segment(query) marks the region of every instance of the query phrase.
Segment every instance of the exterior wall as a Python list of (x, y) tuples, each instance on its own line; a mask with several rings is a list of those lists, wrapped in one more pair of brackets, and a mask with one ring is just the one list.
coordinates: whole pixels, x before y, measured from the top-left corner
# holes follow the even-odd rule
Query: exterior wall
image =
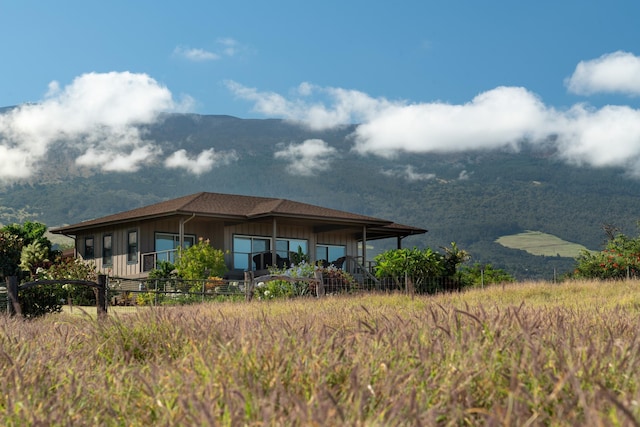
[[(155, 252), (155, 232), (179, 234), (179, 219), (162, 219), (164, 220), (140, 222), (126, 226), (115, 228), (102, 228), (76, 235), (76, 249), (77, 257), (94, 265), (99, 272), (118, 277), (129, 277), (143, 274), (142, 254)], [(194, 220), (187, 222), (184, 226), (184, 235), (195, 235), (197, 239), (201, 237), (210, 240), (210, 245), (222, 250), (224, 246), (224, 239), (223, 224), (218, 222)], [(128, 235), (129, 231), (137, 231), (138, 247), (138, 252), (135, 263), (127, 261), (128, 247)], [(105, 235), (112, 235), (112, 256), (110, 265), (103, 263), (103, 239)], [(92, 237), (94, 241), (94, 257), (90, 259), (85, 259), (85, 237)]]
[[(76, 237), (76, 249), (78, 258), (84, 259), (85, 248), (84, 247), (85, 237), (94, 237), (94, 257), (85, 261), (93, 263), (99, 272), (118, 277), (133, 277), (143, 275), (143, 255), (155, 252), (155, 236), (156, 232), (178, 234), (180, 226), (179, 218), (167, 218), (158, 220), (138, 222), (116, 228), (99, 228), (89, 232), (80, 233)], [(212, 246), (225, 252), (225, 259), (229, 268), (233, 269), (233, 241), (235, 235), (271, 238), (273, 233), (273, 222), (252, 222), (226, 226), (223, 222), (198, 217), (191, 219), (185, 216), (184, 234), (210, 240)], [(358, 245), (353, 232), (344, 231), (315, 234), (312, 226), (281, 224), (276, 223), (276, 238), (301, 239), (307, 240), (311, 263), (316, 261), (316, 244), (342, 245), (346, 246), (347, 255), (358, 256)], [(137, 231), (138, 249), (136, 262), (127, 262), (127, 239), (129, 231)], [(103, 237), (108, 234), (112, 235), (112, 265), (103, 265)]]
[[(131, 276), (140, 272), (140, 228), (136, 225), (114, 229), (99, 229), (94, 232), (79, 234), (76, 238), (76, 247), (78, 258), (82, 259), (87, 262), (93, 264), (98, 272), (113, 276)], [(136, 230), (138, 239), (138, 253), (135, 261), (130, 262), (127, 260), (128, 248), (128, 233)], [(105, 264), (103, 261), (103, 240), (106, 235), (111, 235), (112, 253), (110, 259), (110, 263)], [(85, 237), (92, 237), (94, 242), (94, 258), (85, 259)]]

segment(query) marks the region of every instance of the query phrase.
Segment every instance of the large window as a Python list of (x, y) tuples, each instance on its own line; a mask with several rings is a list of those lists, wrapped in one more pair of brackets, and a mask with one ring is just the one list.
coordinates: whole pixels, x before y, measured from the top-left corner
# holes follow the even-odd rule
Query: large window
[(276, 246), (277, 254), (284, 259), (289, 260), (288, 265), (291, 262), (290, 257), (290, 253), (298, 253), (300, 252), (304, 255), (308, 255), (307, 240), (295, 239), (278, 239), (276, 242)]
[(316, 247), (316, 259), (319, 261), (324, 261), (330, 264), (336, 261), (340, 258), (346, 256), (346, 247), (341, 245), (332, 245), (318, 244)]
[[(168, 261), (174, 264), (175, 260), (175, 251), (180, 245), (180, 239), (179, 234), (167, 233), (155, 233), (155, 250), (157, 254), (157, 261)], [(195, 244), (195, 235), (184, 235), (184, 247), (187, 248)]]
[(95, 254), (94, 249), (94, 240), (93, 236), (89, 237), (85, 237), (84, 242), (84, 259), (86, 260), (93, 259)]
[(271, 239), (266, 237), (246, 236), (235, 236), (234, 239), (233, 251), (234, 267), (236, 269), (248, 270), (263, 269), (270, 265), (276, 265), (280, 267), (288, 267), (291, 262), (290, 255), (291, 252), (298, 253), (299, 248), (304, 255), (308, 254), (308, 245), (307, 240), (299, 239), (276, 239), (276, 252), (278, 258), (274, 264), (271, 258)]
[(262, 237), (238, 236), (234, 236), (233, 256), (234, 268), (244, 270), (253, 270), (262, 266), (257, 266), (253, 259), (256, 255), (267, 252), (271, 250), (271, 239)]
[(127, 241), (128, 241), (127, 252), (127, 261), (132, 264), (138, 262), (138, 246), (137, 231), (129, 231)]
[(104, 266), (108, 266), (112, 265), (112, 234), (107, 234), (103, 236), (102, 262)]

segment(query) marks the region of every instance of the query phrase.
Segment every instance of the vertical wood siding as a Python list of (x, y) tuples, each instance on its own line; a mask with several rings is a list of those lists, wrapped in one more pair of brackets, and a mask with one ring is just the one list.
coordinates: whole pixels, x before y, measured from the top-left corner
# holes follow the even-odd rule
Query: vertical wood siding
[[(155, 252), (155, 232), (179, 234), (179, 219), (160, 219), (162, 220), (140, 222), (112, 229), (98, 229), (91, 233), (79, 233), (76, 237), (76, 249), (79, 258), (83, 259), (85, 238), (91, 236), (94, 240), (94, 259), (86, 261), (94, 264), (99, 272), (115, 276), (134, 276), (142, 273), (142, 259), (141, 254)], [(185, 235), (194, 235), (198, 238), (209, 239), (212, 246), (226, 252), (225, 259), (230, 267), (232, 262), (233, 241), (234, 235), (272, 237), (273, 227), (272, 222), (256, 223), (247, 223), (227, 226), (221, 221), (210, 220), (201, 218), (195, 218), (185, 223), (184, 230)], [(308, 243), (309, 254), (312, 262), (316, 261), (316, 253), (315, 248), (317, 244), (344, 245), (348, 255), (358, 256), (358, 247), (354, 232), (343, 231), (314, 234), (312, 226), (277, 224), (277, 238), (298, 239), (306, 239)], [(137, 262), (131, 264), (127, 260), (128, 231), (138, 231), (138, 253)], [(107, 234), (112, 234), (112, 266), (106, 266), (102, 264), (103, 246), (103, 237)]]

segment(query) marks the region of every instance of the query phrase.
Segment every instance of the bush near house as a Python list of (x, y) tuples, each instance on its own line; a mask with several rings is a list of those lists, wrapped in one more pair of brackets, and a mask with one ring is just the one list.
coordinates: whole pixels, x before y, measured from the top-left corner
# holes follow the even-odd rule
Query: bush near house
[(205, 279), (211, 276), (223, 276), (227, 269), (224, 259), (224, 251), (211, 247), (209, 240), (201, 237), (196, 244), (186, 249), (179, 250), (175, 265), (178, 276), (184, 279), (191, 280), (196, 280)]
[[(67, 279), (95, 281), (97, 277), (94, 269), (78, 260), (62, 258), (60, 252), (52, 250), (52, 244), (45, 236), (47, 229), (46, 225), (36, 222), (27, 221), (23, 225), (15, 224), (8, 225), (0, 229), (0, 280), (8, 276), (16, 276), (22, 279), (22, 282), (38, 280), (58, 280)], [(25, 317), (36, 317), (49, 313), (61, 311), (62, 304), (70, 297), (78, 304), (95, 304), (95, 295), (92, 288), (79, 285), (38, 285), (27, 289), (20, 290), (18, 295), (21, 305), (22, 312)]]
[(410, 280), (416, 292), (421, 293), (432, 293), (440, 291), (439, 284), (433, 282), (429, 279), (438, 278), (450, 278), (460, 281), (459, 266), (470, 258), (469, 254), (464, 250), (458, 248), (456, 243), (452, 242), (450, 248), (443, 248), (444, 254), (434, 251), (430, 248), (422, 249), (395, 249), (384, 252), (375, 257), (374, 261), (376, 261), (375, 274), (378, 279), (392, 278), (398, 288), (402, 288), (405, 280)]

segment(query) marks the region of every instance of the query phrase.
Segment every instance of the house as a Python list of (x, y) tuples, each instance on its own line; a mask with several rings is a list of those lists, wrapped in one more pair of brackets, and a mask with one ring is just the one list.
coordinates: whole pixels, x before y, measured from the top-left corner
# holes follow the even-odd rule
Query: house
[(303, 252), (311, 262), (340, 263), (346, 258), (357, 260), (363, 266), (368, 265), (366, 250), (368, 241), (395, 237), (399, 248), (403, 237), (426, 233), (424, 229), (397, 224), (387, 220), (282, 199), (202, 192), (75, 224), (52, 229), (52, 233), (74, 237), (76, 257), (95, 264), (97, 270), (113, 276), (127, 278), (144, 278), (161, 261), (174, 261), (177, 247), (190, 247), (200, 238), (208, 239), (211, 245), (226, 252), (225, 261), (229, 269), (229, 278), (241, 278), (246, 270), (261, 270), (272, 264), (289, 265), (293, 253)]

